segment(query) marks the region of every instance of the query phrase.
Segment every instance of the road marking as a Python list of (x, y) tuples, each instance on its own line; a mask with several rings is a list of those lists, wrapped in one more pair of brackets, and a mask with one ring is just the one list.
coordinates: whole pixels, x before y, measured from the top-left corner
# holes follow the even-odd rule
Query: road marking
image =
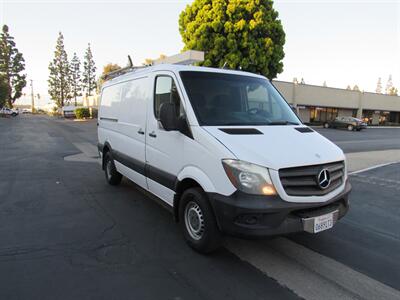
[(226, 240), (226, 248), (243, 260), (253, 265), (268, 276), (273, 278), (278, 281), (281, 285), (285, 286), (301, 297), (309, 300), (330, 299), (400, 299), (400, 291), (397, 290), (354, 270), (343, 264), (300, 245), (285, 238), (278, 238), (267, 241), (248, 241), (230, 238)]

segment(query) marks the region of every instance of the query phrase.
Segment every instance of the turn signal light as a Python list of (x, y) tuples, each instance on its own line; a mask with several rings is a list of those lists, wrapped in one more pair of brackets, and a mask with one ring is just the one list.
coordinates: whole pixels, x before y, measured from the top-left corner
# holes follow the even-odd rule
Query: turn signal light
[(266, 185), (262, 187), (262, 193), (265, 195), (276, 195), (276, 191), (274, 187), (271, 185)]

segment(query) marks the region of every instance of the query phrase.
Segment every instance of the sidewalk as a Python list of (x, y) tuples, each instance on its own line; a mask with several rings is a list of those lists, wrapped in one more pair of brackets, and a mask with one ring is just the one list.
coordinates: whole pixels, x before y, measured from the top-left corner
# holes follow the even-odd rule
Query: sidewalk
[(348, 165), (348, 171), (349, 173), (363, 170), (394, 163), (400, 162), (400, 150), (396, 149), (394, 150), (389, 150), (375, 151), (363, 152), (347, 153), (346, 157)]

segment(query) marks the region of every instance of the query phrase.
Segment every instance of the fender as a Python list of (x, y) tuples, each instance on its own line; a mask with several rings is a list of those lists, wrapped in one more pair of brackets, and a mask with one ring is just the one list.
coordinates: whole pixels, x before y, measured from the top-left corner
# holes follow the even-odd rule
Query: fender
[(194, 166), (187, 166), (180, 171), (177, 177), (178, 181), (181, 181), (187, 178), (189, 178), (195, 180), (202, 188), (205, 192), (208, 192), (213, 193), (217, 192), (215, 187), (212, 182), (206, 174), (200, 169)]

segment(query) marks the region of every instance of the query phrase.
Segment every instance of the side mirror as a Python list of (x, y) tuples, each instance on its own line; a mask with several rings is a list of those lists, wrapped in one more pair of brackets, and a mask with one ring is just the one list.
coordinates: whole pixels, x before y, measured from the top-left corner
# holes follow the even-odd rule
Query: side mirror
[(178, 126), (177, 121), (178, 119), (176, 113), (176, 106), (172, 103), (163, 103), (160, 108), (160, 121), (163, 127), (166, 131), (169, 131), (178, 130)]

